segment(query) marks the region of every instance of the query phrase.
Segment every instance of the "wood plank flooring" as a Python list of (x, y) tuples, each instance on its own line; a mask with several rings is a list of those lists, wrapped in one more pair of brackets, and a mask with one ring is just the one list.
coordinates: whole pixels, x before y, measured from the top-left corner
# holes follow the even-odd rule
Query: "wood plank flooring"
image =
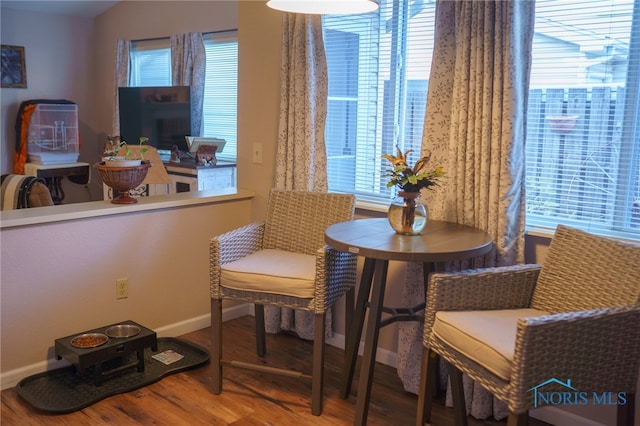
[[(211, 365), (169, 376), (144, 388), (110, 397), (80, 411), (63, 415), (44, 414), (36, 411), (19, 397), (13, 388), (1, 392), (0, 422), (2, 426), (57, 425), (274, 425), (282, 426), (315, 425), (348, 425), (353, 423), (356, 399), (357, 371), (351, 397), (345, 400), (338, 396), (343, 360), (343, 350), (327, 345), (326, 350), (324, 411), (321, 417), (310, 415), (310, 382), (235, 368), (224, 368), (223, 392), (218, 396), (211, 393)], [(368, 425), (414, 425), (417, 397), (404, 391), (395, 369), (377, 363), (375, 372), (368, 418)], [(312, 344), (289, 335), (267, 336), (267, 363), (310, 372)], [(252, 361), (256, 359), (252, 317), (248, 316), (224, 323), (225, 357)], [(452, 409), (436, 403), (432, 414), (434, 426), (454, 426)], [(180, 336), (211, 350), (210, 328)], [(469, 417), (469, 426), (505, 426), (505, 422), (475, 420)], [(545, 424), (531, 419), (530, 426), (540, 426)]]

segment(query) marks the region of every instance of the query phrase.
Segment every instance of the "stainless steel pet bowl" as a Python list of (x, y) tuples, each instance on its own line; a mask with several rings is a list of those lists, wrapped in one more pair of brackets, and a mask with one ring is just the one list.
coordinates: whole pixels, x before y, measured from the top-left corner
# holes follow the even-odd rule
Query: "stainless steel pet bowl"
[(138, 326), (126, 324), (118, 324), (120, 325), (115, 325), (108, 328), (105, 332), (106, 335), (113, 338), (123, 338), (132, 337), (140, 333), (141, 329)]

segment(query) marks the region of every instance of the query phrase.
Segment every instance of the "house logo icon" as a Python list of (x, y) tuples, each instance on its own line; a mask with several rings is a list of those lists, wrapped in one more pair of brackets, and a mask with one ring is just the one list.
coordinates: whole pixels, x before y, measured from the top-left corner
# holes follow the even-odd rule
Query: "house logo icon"
[[(551, 378), (527, 390), (527, 392), (533, 392), (534, 402), (534, 408), (551, 405), (586, 405), (590, 403), (597, 405), (627, 405), (628, 397), (626, 392), (613, 392), (609, 391), (601, 392), (591, 392), (579, 391), (572, 386), (570, 378), (564, 382), (556, 378)], [(541, 389), (552, 384), (552, 391)]]
[[(571, 391), (577, 393), (577, 389), (571, 386), (571, 380), (569, 379), (565, 382), (555, 378), (551, 378), (527, 390), (527, 392), (533, 391), (534, 397), (534, 408), (538, 407), (540, 402), (539, 397), (542, 396), (542, 392), (540, 388), (554, 383), (566, 388)], [(543, 402), (548, 402), (548, 398), (543, 397)]]

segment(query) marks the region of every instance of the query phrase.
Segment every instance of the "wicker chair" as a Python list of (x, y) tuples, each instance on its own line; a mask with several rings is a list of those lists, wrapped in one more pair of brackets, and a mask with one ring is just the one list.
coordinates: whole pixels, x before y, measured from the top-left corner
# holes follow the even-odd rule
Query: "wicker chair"
[(436, 385), (435, 377), (438, 354), (452, 366), (450, 374), (456, 425), (466, 425), (467, 415), (462, 387), (462, 372), (507, 404), (509, 411), (508, 425), (527, 425), (529, 409), (535, 407), (534, 396), (551, 395), (555, 392), (580, 392), (580, 402), (587, 403), (582, 397), (609, 392), (625, 392), (627, 403), (618, 405), (618, 425), (633, 425), (633, 405), (640, 363), (640, 247), (593, 235), (563, 226), (558, 226), (543, 265), (521, 265), (448, 273), (433, 274), (429, 281), (423, 338), (424, 350), (418, 406), (417, 425), (423, 425), (430, 417), (431, 405)]
[[(348, 322), (352, 315), (356, 274), (356, 256), (330, 248), (324, 244), (324, 230), (332, 224), (353, 219), (355, 200), (353, 195), (271, 190), (265, 221), (250, 224), (211, 239), (210, 244), (210, 270), (211, 316), (213, 335), (213, 392), (218, 395), (222, 390), (222, 366), (233, 366), (312, 380), (312, 414), (318, 415), (322, 413), (325, 328), (326, 311), (342, 296), (347, 294), (346, 313)], [(314, 314), (313, 368), (311, 376), (299, 372), (260, 365), (222, 359), (222, 314), (221, 305), (223, 299), (233, 299), (253, 303), (255, 307), (257, 350), (258, 356), (263, 357), (266, 352), (264, 321), (264, 305), (308, 311)]]

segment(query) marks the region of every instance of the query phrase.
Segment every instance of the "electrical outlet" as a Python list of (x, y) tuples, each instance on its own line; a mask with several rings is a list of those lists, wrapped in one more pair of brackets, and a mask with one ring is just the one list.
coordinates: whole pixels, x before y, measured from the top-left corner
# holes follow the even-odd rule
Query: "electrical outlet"
[(120, 278), (116, 279), (116, 299), (123, 299), (128, 297), (128, 278)]

